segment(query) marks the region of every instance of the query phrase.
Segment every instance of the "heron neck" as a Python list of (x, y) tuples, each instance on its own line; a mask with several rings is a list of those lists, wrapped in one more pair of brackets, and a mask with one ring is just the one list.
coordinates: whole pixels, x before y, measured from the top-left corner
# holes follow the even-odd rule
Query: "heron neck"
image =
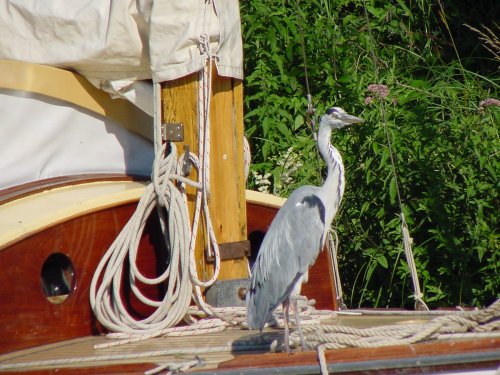
[(344, 168), (341, 155), (338, 151), (330, 142), (331, 128), (327, 126), (322, 127), (320, 126), (318, 137), (318, 148), (328, 167), (328, 173), (325, 181), (320, 190), (324, 202), (327, 202), (326, 213), (326, 223), (328, 228), (340, 205), (344, 190)]

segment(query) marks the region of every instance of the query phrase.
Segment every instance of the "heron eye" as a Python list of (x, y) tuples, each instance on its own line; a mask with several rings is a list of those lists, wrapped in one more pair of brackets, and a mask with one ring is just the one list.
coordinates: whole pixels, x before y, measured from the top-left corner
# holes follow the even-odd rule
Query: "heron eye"
[(327, 110), (326, 113), (326, 114), (331, 115), (334, 113), (338, 113), (338, 110), (335, 108), (331, 108)]

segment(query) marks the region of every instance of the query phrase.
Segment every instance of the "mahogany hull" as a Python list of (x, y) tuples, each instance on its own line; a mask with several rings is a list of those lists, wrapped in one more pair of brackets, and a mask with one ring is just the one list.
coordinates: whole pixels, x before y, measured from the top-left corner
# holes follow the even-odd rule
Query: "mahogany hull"
[[(135, 210), (136, 203), (127, 203), (86, 214), (54, 225), (31, 236), (0, 249), (0, 263), (3, 267), (0, 276), (0, 354), (12, 352), (20, 349), (61, 342), (55, 349), (64, 347), (69, 339), (94, 335), (104, 332), (92, 314), (89, 303), (89, 287), (95, 268), (103, 255)], [(499, 338), (429, 343), (366, 349), (342, 349), (326, 352), (326, 360), (336, 373), (346, 374), (356, 372), (375, 374), (450, 372), (495, 370), (498, 366)], [(217, 373), (226, 374), (246, 373), (263, 374), (291, 369), (292, 373), (319, 373), (316, 351), (307, 351), (292, 354), (278, 353), (240, 354), (229, 360), (218, 364)], [(53, 253), (66, 254), (74, 265), (75, 289), (63, 303), (53, 304), (45, 297), (41, 283), (41, 268), (46, 259)], [(327, 251), (323, 251), (311, 271), (310, 282), (303, 287), (304, 294), (317, 300), (317, 306), (321, 308), (334, 308), (335, 297)], [(156, 366), (154, 357), (139, 363), (125, 363), (93, 366), (88, 364), (73, 368), (57, 366), (45, 369), (33, 368), (31, 374), (65, 373), (139, 374)], [(162, 262), (158, 242), (158, 228), (155, 220), (151, 218), (140, 244), (140, 256), (138, 264), (142, 271), (152, 274), (158, 272), (157, 264)], [(250, 239), (257, 247), (259, 238), (266, 231), (278, 208), (247, 202), (248, 230)], [(124, 294), (129, 300), (129, 310), (138, 316), (144, 316), (152, 312), (132, 298), (125, 289)], [(162, 291), (151, 287), (147, 292), (151, 297), (160, 296)], [(213, 370), (199, 369), (194, 373), (213, 374)], [(39, 350), (49, 350), (50, 345)]]
[[(0, 354), (16, 350), (104, 332), (91, 311), (89, 300), (89, 288), (95, 270), (101, 258), (134, 212), (137, 203), (129, 203), (97, 211), (56, 224), (40, 232), (12, 244), (0, 250), (0, 262), (2, 269), (0, 276)], [(41, 272), (44, 263), (49, 256), (58, 253), (64, 254), (71, 260), (74, 270), (74, 290), (64, 302), (57, 304), (49, 302), (42, 289)], [(331, 281), (327, 251), (323, 251), (310, 273), (310, 282), (302, 288), (305, 295), (316, 300), (319, 308), (334, 308), (334, 289)], [(161, 262), (161, 253), (157, 220), (150, 218), (140, 244), (138, 264), (141, 270), (151, 276), (158, 273), (157, 264)], [(263, 206), (253, 203), (247, 203), (248, 231), (250, 238), (257, 233), (265, 233), (277, 211), (275, 207)], [(147, 316), (153, 311), (135, 299), (128, 291), (123, 292), (129, 303), (129, 310), (139, 317)], [(158, 298), (163, 292), (150, 286), (145, 292), (153, 298)]]

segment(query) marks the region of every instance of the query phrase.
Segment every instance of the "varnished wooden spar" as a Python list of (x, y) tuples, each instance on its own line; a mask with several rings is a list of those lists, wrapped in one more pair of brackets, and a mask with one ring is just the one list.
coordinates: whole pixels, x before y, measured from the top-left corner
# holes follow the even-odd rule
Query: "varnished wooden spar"
[[(210, 134), (211, 138), (210, 157), (210, 187), (209, 208), (218, 244), (236, 243), (247, 239), (243, 150), (243, 98), (242, 82), (235, 79), (219, 76), (214, 66), (213, 72), (211, 105), (210, 112)], [(183, 150), (183, 146), (188, 145), (191, 152), (198, 153), (198, 98), (199, 74), (195, 73), (174, 81), (164, 82), (162, 90), (163, 120), (166, 123), (184, 123), (184, 141), (178, 144), (179, 157)], [(203, 278), (208, 279), (213, 275), (213, 263), (207, 263), (206, 252), (208, 237), (204, 230), (204, 221), (200, 221), (195, 252), (198, 271)], [(222, 260), (219, 280), (248, 277), (248, 263), (246, 258)], [(187, 189), (190, 214), (194, 213), (195, 188), (190, 187)], [(189, 178), (196, 179), (196, 173), (193, 169)]]

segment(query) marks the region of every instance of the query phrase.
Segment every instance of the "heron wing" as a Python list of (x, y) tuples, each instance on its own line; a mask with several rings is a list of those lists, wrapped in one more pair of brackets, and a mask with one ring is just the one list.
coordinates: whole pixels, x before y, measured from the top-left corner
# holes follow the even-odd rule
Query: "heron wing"
[(272, 311), (288, 297), (299, 278), (306, 272), (316, 259), (324, 243), (325, 207), (322, 201), (315, 193), (315, 187), (304, 187), (296, 190), (288, 199), (277, 214), (265, 236), (252, 271), (252, 281), (247, 303), (249, 327), (262, 329)]

